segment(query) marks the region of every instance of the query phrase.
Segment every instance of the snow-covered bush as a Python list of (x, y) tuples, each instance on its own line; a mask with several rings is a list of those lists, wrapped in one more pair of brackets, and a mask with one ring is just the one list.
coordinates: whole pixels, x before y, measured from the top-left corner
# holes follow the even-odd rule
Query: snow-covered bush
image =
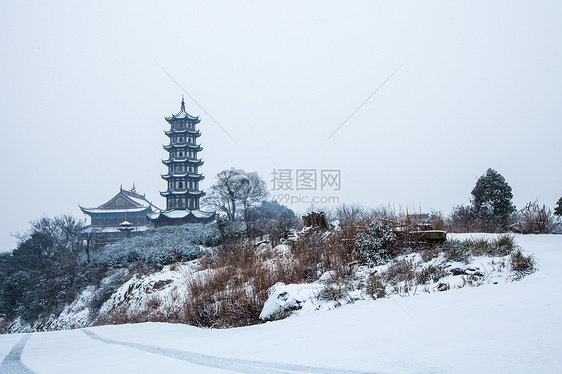
[(350, 279), (343, 277), (331, 277), (325, 281), (325, 287), (319, 292), (318, 297), (319, 300), (330, 301), (338, 301), (346, 298), (349, 296), (349, 292), (353, 290), (353, 285)]
[(525, 255), (519, 247), (511, 255), (509, 261), (510, 270), (513, 271), (515, 280), (518, 280), (536, 271), (536, 261), (533, 255)]
[(470, 262), (471, 258), (469, 246), (469, 241), (452, 240), (448, 240), (442, 244), (441, 249), (443, 253), (446, 260), (451, 261), (462, 262), (467, 264)]
[(215, 223), (208, 224), (191, 224), (174, 227), (164, 227), (147, 231), (144, 235), (133, 237), (105, 247), (98, 253), (93, 256), (96, 262), (104, 267), (123, 266), (138, 261), (142, 262), (149, 266), (161, 266), (175, 262), (192, 260), (196, 258), (199, 252), (199, 245), (209, 245), (218, 243), (220, 239), (220, 234)]
[(441, 278), (445, 277), (449, 274), (442, 266), (436, 265), (431, 264), (425, 267), (424, 267), (416, 272), (416, 283), (419, 285), (423, 285), (427, 284), (431, 282), (438, 282)]
[(94, 320), (97, 314), (104, 302), (108, 300), (115, 290), (116, 290), (123, 284), (127, 281), (128, 277), (128, 272), (123, 269), (118, 269), (107, 275), (93, 295), (88, 306), (89, 312), (89, 319)]
[(369, 228), (363, 232), (358, 233), (355, 237), (355, 255), (360, 263), (372, 265), (380, 265), (388, 262), (390, 258), (389, 253), (389, 249), (397, 243), (397, 238), (391, 226), (380, 220), (374, 220)]
[(387, 292), (386, 291), (386, 286), (384, 281), (380, 275), (376, 274), (370, 274), (364, 286), (364, 290), (367, 295), (374, 299), (382, 298), (386, 296)]
[(218, 217), (217, 222), (217, 228), (222, 242), (226, 244), (230, 244), (246, 235), (246, 224), (241, 221), (231, 221), (225, 218)]
[(381, 275), (385, 281), (393, 285), (395, 285), (401, 282), (408, 282), (412, 281), (416, 279), (415, 264), (412, 260), (406, 259), (398, 259), (391, 262), (386, 271)]
[(502, 234), (492, 240), (491, 244), (492, 246), (492, 251), (487, 255), (494, 256), (507, 256), (519, 247), (516, 245), (515, 236), (508, 234)]

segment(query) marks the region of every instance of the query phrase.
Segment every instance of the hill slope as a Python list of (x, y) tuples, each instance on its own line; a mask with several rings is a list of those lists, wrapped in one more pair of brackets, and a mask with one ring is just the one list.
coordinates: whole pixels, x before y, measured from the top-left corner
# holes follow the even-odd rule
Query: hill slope
[[(539, 263), (539, 271), (517, 282), (502, 282), (474, 288), (469, 287), (438, 293), (424, 294), (411, 297), (395, 297), (346, 305), (333, 310), (292, 317), (285, 320), (241, 328), (219, 330), (201, 329), (189, 326), (160, 323), (96, 327), (87, 329), (32, 334), (23, 348), (19, 363), (36, 373), (78, 372), (83, 373), (145, 373), (173, 371), (205, 373), (241, 372), (246, 373), (294, 372), (305, 373), (383, 372), (390, 373), (415, 373), (440, 372), (471, 373), (475, 372), (498, 373), (557, 372), (562, 365), (562, 294), (559, 289), (562, 279), (562, 236), (546, 235), (542, 236), (517, 236), (518, 243), (529, 253), (534, 253)], [(0, 371), (10, 373), (6, 358), (24, 335), (0, 336), (0, 358), (4, 359)]]

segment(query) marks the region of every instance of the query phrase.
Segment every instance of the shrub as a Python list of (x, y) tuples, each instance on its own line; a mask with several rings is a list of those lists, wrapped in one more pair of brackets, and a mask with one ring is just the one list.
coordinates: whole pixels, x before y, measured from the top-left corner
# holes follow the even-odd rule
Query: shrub
[(397, 242), (397, 238), (390, 225), (380, 220), (374, 220), (370, 227), (367, 230), (356, 235), (355, 240), (355, 255), (360, 263), (372, 265), (382, 265), (390, 260), (389, 251)]
[(475, 256), (491, 255), (495, 252), (493, 244), (486, 238), (472, 238), (466, 240), (466, 246), (470, 249), (470, 253)]
[(333, 277), (326, 281), (325, 282), (325, 287), (319, 292), (318, 297), (319, 300), (330, 301), (336, 301), (336, 302), (349, 296), (349, 291), (353, 290), (353, 286), (351, 282), (348, 278), (337, 277)]
[(129, 278), (128, 272), (123, 269), (116, 270), (110, 275), (101, 283), (99, 288), (95, 292), (88, 306), (89, 310), (89, 319), (92, 321), (97, 318), (99, 310), (102, 306), (120, 286), (124, 284)]
[(474, 226), (476, 221), (476, 214), (470, 206), (465, 206), (461, 205), (453, 208), (453, 210), (449, 217), (446, 220), (446, 227), (448, 231), (453, 232), (468, 232), (473, 231)]
[(105, 267), (126, 266), (140, 260), (148, 266), (158, 267), (180, 261), (187, 261), (195, 259), (199, 252), (199, 245), (216, 245), (220, 240), (220, 234), (217, 225), (213, 223), (207, 224), (191, 224), (173, 227), (164, 227), (147, 231), (144, 235), (133, 237), (105, 247), (93, 255), (94, 262)]
[(440, 246), (447, 261), (455, 261), (462, 262), (467, 264), (470, 262), (471, 258), (469, 250), (470, 243), (467, 241), (461, 241), (452, 239), (454, 240), (448, 240)]
[(427, 262), (432, 260), (438, 257), (440, 253), (440, 247), (438, 246), (431, 246), (431, 247), (423, 249), (421, 252), (421, 257), (424, 262)]
[(416, 273), (416, 284), (426, 284), (430, 283), (430, 281), (434, 282), (438, 282), (442, 278), (448, 275), (448, 272), (440, 266), (432, 265), (423, 268)]
[(502, 234), (492, 240), (492, 252), (488, 254), (495, 256), (508, 256), (511, 252), (517, 248), (515, 237), (512, 235), (506, 234)]
[(296, 215), (292, 210), (274, 201), (270, 202), (264, 200), (259, 206), (251, 208), (248, 212), (247, 223), (250, 237), (256, 237), (266, 235), (269, 237), (273, 246), (277, 245), (281, 239), (286, 239), (296, 226), (298, 222)]
[(405, 259), (393, 261), (388, 267), (386, 271), (382, 275), (383, 279), (389, 283), (395, 285), (403, 281), (407, 282), (412, 281), (416, 278), (416, 275), (414, 267), (414, 262), (411, 260)]
[(514, 279), (517, 280), (536, 271), (536, 262), (535, 257), (531, 255), (525, 256), (521, 249), (516, 249), (511, 255), (509, 261), (509, 265), (510, 269), (514, 274)]
[(382, 298), (386, 296), (387, 293), (385, 284), (381, 276), (376, 274), (371, 274), (368, 278), (364, 286), (365, 293), (374, 299)]
[(445, 221), (442, 213), (440, 212), (432, 212), (431, 216), (430, 217), (429, 222), (431, 226), (434, 230), (445, 230)]
[(543, 234), (552, 233), (556, 226), (556, 220), (551, 210), (544, 205), (541, 208), (536, 201), (534, 202), (529, 202), (518, 214), (518, 219), (513, 228), (516, 231), (525, 234)]

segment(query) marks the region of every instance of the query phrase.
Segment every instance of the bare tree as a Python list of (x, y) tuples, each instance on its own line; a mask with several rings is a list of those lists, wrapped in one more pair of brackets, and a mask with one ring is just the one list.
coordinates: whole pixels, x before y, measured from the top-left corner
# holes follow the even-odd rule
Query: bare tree
[(225, 213), (230, 221), (235, 221), (240, 210), (245, 221), (247, 219), (248, 211), (252, 206), (266, 198), (269, 194), (266, 187), (266, 183), (256, 172), (247, 173), (243, 170), (230, 169), (222, 171), (217, 174), (217, 181), (209, 190), (207, 195), (204, 200), (204, 203), (212, 206)]

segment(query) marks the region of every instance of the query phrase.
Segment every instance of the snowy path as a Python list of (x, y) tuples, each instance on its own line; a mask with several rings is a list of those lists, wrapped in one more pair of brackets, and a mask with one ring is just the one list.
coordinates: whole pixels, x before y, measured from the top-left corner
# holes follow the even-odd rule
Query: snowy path
[(276, 374), (288, 372), (297, 374), (301, 373), (322, 374), (368, 374), (365, 372), (342, 370), (337, 370), (297, 365), (284, 364), (265, 362), (225, 358), (166, 348), (150, 345), (118, 341), (102, 338), (88, 330), (84, 329), (83, 332), (93, 339), (109, 344), (115, 344), (124, 346), (155, 354), (161, 355), (207, 367), (223, 369), (230, 371), (241, 373), (256, 374)]
[(0, 373), (7, 374), (34, 374), (34, 372), (28, 369), (21, 361), (21, 355), (24, 348), (31, 335), (25, 335), (13, 348), (9, 353), (4, 359), (0, 365)]

